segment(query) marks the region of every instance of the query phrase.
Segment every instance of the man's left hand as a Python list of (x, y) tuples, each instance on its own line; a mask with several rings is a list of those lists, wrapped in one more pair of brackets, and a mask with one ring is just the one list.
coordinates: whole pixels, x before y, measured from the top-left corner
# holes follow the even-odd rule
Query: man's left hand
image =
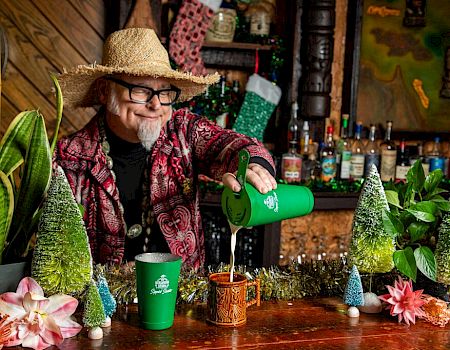
[[(275, 178), (271, 175), (267, 169), (256, 163), (249, 163), (246, 175), (246, 180), (254, 186), (260, 193), (264, 194), (272, 190), (276, 189), (277, 185)], [(222, 178), (223, 184), (235, 192), (239, 192), (242, 188), (236, 178), (235, 174), (229, 173), (225, 173)]]

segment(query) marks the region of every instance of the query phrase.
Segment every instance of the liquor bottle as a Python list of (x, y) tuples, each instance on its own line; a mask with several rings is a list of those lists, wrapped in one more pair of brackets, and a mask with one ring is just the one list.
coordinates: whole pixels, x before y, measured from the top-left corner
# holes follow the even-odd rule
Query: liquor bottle
[(386, 134), (384, 140), (380, 146), (381, 152), (381, 162), (380, 177), (382, 181), (390, 181), (391, 179), (395, 179), (395, 171), (397, 152), (395, 142), (391, 140), (392, 127), (393, 123), (392, 121), (387, 121), (387, 125)]
[(348, 136), (348, 122), (349, 114), (343, 114), (342, 119), (342, 124), (341, 137), (338, 143), (337, 150), (337, 163), (339, 164), (337, 167), (339, 171), (339, 177), (342, 179), (349, 179), (350, 177), (351, 158), (352, 154), (351, 149), (351, 144), (350, 140)]
[(306, 158), (308, 157), (310, 141), (309, 128), (309, 123), (306, 119), (303, 123), (302, 131), (301, 135), (300, 144), (300, 151), (302, 155)]
[(291, 108), (291, 116), (290, 120), (288, 124), (288, 130), (289, 148), (287, 153), (283, 154), (282, 159), (281, 169), (282, 173), (282, 179), (289, 183), (296, 182), (300, 182), (301, 178), (302, 164), (302, 157), (297, 151), (297, 146), (299, 141), (300, 131), (300, 123), (298, 120), (297, 114), (298, 106), (297, 102), (293, 102)]
[(432, 172), (433, 170), (440, 169), (444, 172), (444, 168), (445, 162), (444, 158), (442, 157), (441, 150), (440, 139), (439, 137), (435, 137), (433, 144), (432, 149), (428, 154), (427, 156), (429, 164), (429, 171)]
[(320, 178), (321, 174), (321, 167), (320, 163), (317, 159), (317, 151), (318, 147), (317, 143), (313, 143), (311, 139), (309, 139), (308, 152), (304, 157), (302, 164), (302, 180), (316, 179)]
[(417, 145), (417, 156), (410, 157), (410, 163), (411, 167), (417, 160), (420, 160), (422, 164), (422, 167), (424, 171), (425, 176), (427, 176), (429, 173), (429, 168), (430, 166), (427, 158), (424, 154), (423, 147), (423, 143), (421, 142), (420, 141)]
[(289, 143), (289, 148), (288, 152), (282, 155), (281, 168), (281, 175), (282, 179), (288, 183), (301, 182), (302, 161), (302, 157), (297, 153), (297, 146), (298, 142), (295, 140), (291, 140)]
[(233, 128), (232, 127), (239, 113), (241, 106), (242, 106), (243, 96), (240, 92), (240, 85), (239, 80), (233, 80), (232, 88), (230, 92), (231, 97), (230, 95), (229, 116), (229, 128)]
[(291, 106), (291, 115), (290, 119), (288, 123), (288, 138), (289, 142), (293, 141), (298, 142), (300, 139), (301, 124), (299, 120), (298, 119), (298, 113), (297, 115), (298, 108), (298, 104), (297, 102), (293, 102)]
[(226, 78), (221, 75), (219, 84), (220, 88), (220, 91), (216, 101), (217, 111), (216, 123), (223, 128), (226, 128), (229, 124), (229, 89), (226, 85)]
[(350, 177), (355, 180), (358, 180), (364, 177), (365, 149), (364, 145), (361, 139), (362, 126), (362, 122), (358, 122), (355, 129), (355, 134), (351, 149), (351, 158)]
[(376, 140), (375, 136), (376, 130), (376, 126), (372, 124), (370, 126), (369, 138), (367, 146), (366, 144), (365, 165), (365, 177), (369, 174), (372, 164), (376, 166), (376, 167), (379, 172), (380, 158), (379, 149)]
[(328, 182), (336, 177), (336, 151), (334, 142), (333, 137), (333, 128), (331, 125), (327, 127), (327, 137), (324, 145), (321, 151), (321, 167), (322, 169), (321, 178), (324, 182)]
[(411, 166), (409, 160), (409, 158), (406, 152), (406, 144), (404, 139), (402, 139), (400, 143), (396, 166), (395, 179), (397, 181), (406, 181), (406, 176)]

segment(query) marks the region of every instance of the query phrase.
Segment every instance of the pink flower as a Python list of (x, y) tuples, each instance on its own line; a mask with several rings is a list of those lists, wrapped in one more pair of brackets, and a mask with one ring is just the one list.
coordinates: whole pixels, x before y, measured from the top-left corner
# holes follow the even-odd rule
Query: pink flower
[(5, 346), (13, 346), (20, 345), (38, 350), (44, 349), (52, 345), (57, 345), (62, 343), (65, 338), (71, 337), (79, 333), (82, 328), (79, 324), (71, 320), (70, 317), (75, 311), (78, 305), (78, 301), (73, 297), (66, 295), (54, 295), (47, 298), (45, 297), (42, 289), (35, 280), (29, 277), (24, 277), (19, 284), (16, 292), (10, 292), (0, 295), (0, 314), (8, 314), (14, 325), (13, 330)]
[(379, 296), (379, 299), (389, 304), (385, 309), (390, 309), (390, 313), (393, 317), (398, 315), (398, 321), (400, 322), (404, 319), (406, 324), (415, 323), (415, 316), (422, 316), (423, 312), (421, 308), (425, 302), (422, 297), (423, 290), (415, 291), (412, 290), (412, 281), (404, 281), (400, 276), (396, 282), (395, 280), (394, 287), (386, 286), (390, 294)]
[(11, 335), (13, 329), (13, 325), (12, 322), (8, 321), (9, 316), (0, 314), (0, 350), (3, 348), (3, 344), (6, 343)]

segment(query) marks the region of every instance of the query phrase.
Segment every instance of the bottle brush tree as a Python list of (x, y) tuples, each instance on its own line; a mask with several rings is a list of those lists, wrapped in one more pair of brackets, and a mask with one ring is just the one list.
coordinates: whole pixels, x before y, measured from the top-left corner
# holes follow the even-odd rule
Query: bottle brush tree
[(383, 224), (383, 212), (390, 209), (389, 207), (383, 186), (378, 172), (376, 167), (373, 164), (364, 183), (355, 211), (352, 227), (352, 236), (349, 251), (350, 265), (356, 265), (359, 271), (369, 273), (383, 273), (391, 271), (394, 267), (393, 258), (393, 254), (395, 250), (395, 237), (386, 231)]
[(350, 306), (359, 306), (364, 305), (364, 301), (363, 290), (362, 284), (358, 269), (355, 264), (353, 266), (347, 282), (344, 294), (344, 303)]
[(104, 309), (105, 314), (107, 317), (111, 317), (114, 313), (116, 309), (117, 304), (116, 301), (110, 291), (106, 278), (103, 276), (99, 276), (97, 280), (97, 285)]
[(44, 203), (38, 227), (37, 240), (32, 261), (32, 276), (42, 287), (46, 294), (52, 295), (60, 293), (78, 296), (85, 291), (92, 277), (92, 260), (87, 235), (81, 213), (73, 195), (69, 184), (63, 170), (57, 166), (52, 178), (46, 199)]
[(438, 282), (446, 284), (450, 284), (450, 214), (447, 213), (444, 217), (438, 231), (438, 238), (435, 252), (435, 256), (437, 264), (437, 271), (436, 278)]
[(104, 321), (106, 317), (105, 312), (100, 294), (97, 286), (92, 279), (86, 292), (83, 316), (83, 324), (87, 327), (92, 328), (101, 326)]

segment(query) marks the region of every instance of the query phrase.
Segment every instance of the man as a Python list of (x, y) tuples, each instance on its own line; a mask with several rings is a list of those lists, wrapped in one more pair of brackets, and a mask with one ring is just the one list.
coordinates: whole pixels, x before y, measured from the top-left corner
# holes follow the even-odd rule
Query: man
[(245, 147), (251, 155), (247, 178), (262, 194), (276, 187), (272, 159), (262, 145), (253, 139), (219, 127), (209, 121), (186, 110), (172, 110), (172, 104), (177, 101), (185, 101), (201, 93), (211, 84), (217, 82), (218, 75), (197, 76), (172, 70), (168, 55), (152, 29), (132, 28), (112, 33), (105, 42), (102, 65), (79, 66), (58, 76), (66, 106), (73, 107), (101, 106), (97, 115), (81, 130), (59, 142), (55, 154), (55, 162), (64, 169), (76, 199), (84, 208), (84, 218), (94, 261), (101, 263), (119, 263), (125, 260), (133, 260), (136, 254), (153, 251), (173, 253), (182, 257), (184, 263), (198, 269), (204, 262), (204, 240), (201, 223), (197, 176), (201, 173), (219, 180), (236, 192), (241, 188), (235, 177), (239, 151)]

